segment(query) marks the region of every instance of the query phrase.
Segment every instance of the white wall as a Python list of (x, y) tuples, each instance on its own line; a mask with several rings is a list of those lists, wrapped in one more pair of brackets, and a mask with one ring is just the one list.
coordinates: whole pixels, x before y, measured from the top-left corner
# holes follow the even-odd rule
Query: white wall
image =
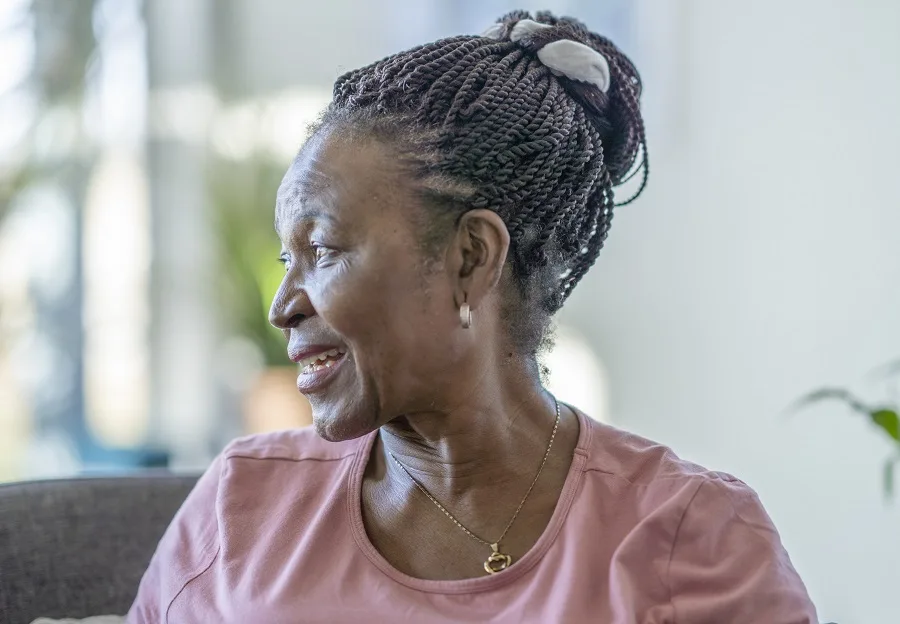
[(613, 422), (673, 446), (682, 456), (741, 476), (759, 491), (817, 604), (823, 621), (874, 623), (898, 621), (897, 584), (900, 574), (900, 499), (891, 507), (883, 503), (880, 489), (881, 463), (891, 448), (860, 418), (828, 405), (788, 418), (782, 411), (797, 396), (824, 383), (854, 383), (875, 366), (900, 355), (900, 5), (895, 1), (783, 0), (679, 2), (675, 11), (668, 0), (643, 0), (639, 28), (646, 37), (660, 33), (661, 18), (678, 29), (666, 51), (655, 40), (642, 47), (650, 127), (651, 183), (645, 198), (619, 212), (606, 249), (566, 309), (564, 317), (590, 335), (609, 370)]

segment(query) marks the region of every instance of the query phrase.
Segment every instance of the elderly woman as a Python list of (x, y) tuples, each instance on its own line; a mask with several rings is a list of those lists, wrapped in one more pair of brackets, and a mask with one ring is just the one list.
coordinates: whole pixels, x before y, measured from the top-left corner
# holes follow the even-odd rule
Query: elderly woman
[(574, 20), (516, 12), (505, 16), (482, 36), (456, 36), (402, 52), (339, 78), (332, 102), (288, 171), (279, 190), (275, 218), (286, 273), (272, 305), (270, 321), (284, 332), (290, 357), (299, 364), (298, 388), (312, 404), (315, 428), (238, 439), (217, 458), (182, 507), (158, 547), (129, 616), (131, 622), (427, 622), (814, 623), (816, 612), (755, 492), (736, 478), (682, 461), (663, 446), (595, 422), (574, 407), (560, 403), (542, 387), (538, 356), (546, 344), (551, 319), (595, 260), (610, 229), (615, 188), (637, 170), (646, 181), (645, 139), (638, 98), (642, 87), (633, 64), (611, 43)]

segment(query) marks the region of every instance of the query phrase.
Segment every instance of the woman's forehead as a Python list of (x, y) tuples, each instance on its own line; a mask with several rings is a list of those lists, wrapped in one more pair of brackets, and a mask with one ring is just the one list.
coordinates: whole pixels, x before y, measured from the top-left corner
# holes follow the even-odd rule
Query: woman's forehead
[(276, 225), (281, 221), (309, 217), (313, 213), (329, 213), (333, 219), (358, 221), (362, 218), (383, 214), (388, 209), (406, 203), (410, 196), (408, 183), (387, 148), (375, 140), (346, 140), (332, 134), (323, 138), (313, 138), (305, 145), (288, 170), (278, 191), (276, 202)]

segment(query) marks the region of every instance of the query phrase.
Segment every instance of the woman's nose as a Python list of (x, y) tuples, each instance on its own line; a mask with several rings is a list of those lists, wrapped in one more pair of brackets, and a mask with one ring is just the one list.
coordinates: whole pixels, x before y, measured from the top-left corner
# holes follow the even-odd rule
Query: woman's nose
[(273, 300), (269, 313), (269, 322), (278, 329), (288, 330), (297, 326), (301, 322), (314, 314), (312, 305), (305, 291), (301, 288), (290, 288), (283, 285), (276, 294)]

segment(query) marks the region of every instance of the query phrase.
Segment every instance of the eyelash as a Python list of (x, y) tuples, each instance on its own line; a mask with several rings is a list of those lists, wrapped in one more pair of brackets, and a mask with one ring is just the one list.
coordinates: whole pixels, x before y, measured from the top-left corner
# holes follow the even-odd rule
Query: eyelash
[[(314, 251), (317, 265), (322, 259), (327, 257), (333, 250), (322, 245), (317, 244), (313, 244), (312, 247)], [(285, 271), (289, 270), (290, 258), (288, 254), (283, 254), (276, 259), (285, 266)]]

